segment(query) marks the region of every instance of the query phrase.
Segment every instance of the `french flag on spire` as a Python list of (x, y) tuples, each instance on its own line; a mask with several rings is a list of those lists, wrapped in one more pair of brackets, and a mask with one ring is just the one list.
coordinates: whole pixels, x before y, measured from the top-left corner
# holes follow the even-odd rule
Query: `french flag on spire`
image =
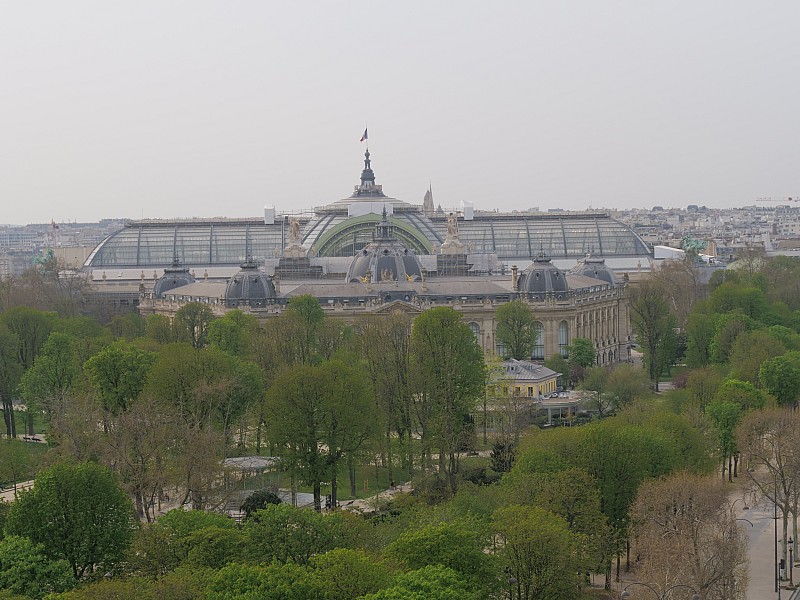
[(364, 132), (360, 139), (360, 142), (365, 142), (363, 141), (368, 140), (368, 131), (366, 127), (364, 131)]

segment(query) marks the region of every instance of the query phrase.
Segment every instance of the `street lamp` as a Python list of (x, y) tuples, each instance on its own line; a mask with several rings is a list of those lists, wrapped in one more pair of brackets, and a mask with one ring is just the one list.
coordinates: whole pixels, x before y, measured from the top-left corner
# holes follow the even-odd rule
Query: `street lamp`
[(686, 584), (676, 584), (665, 589), (663, 593), (660, 593), (649, 584), (640, 582), (634, 582), (625, 586), (621, 595), (622, 600), (628, 600), (631, 596), (630, 592), (628, 592), (628, 588), (635, 585), (640, 585), (649, 589), (661, 600), (667, 600), (668, 596), (667, 595), (674, 590), (678, 588), (686, 588), (692, 591), (693, 593), (691, 600), (701, 600), (699, 593), (692, 587)]
[(518, 580), (511, 572), (511, 568), (507, 566), (505, 569), (506, 574), (509, 588), (509, 599), (513, 599), (513, 586), (517, 584)]
[(790, 587), (793, 587), (793, 547), (794, 541), (791, 535), (788, 540), (789, 552), (789, 563), (788, 567), (789, 573), (789, 581)]

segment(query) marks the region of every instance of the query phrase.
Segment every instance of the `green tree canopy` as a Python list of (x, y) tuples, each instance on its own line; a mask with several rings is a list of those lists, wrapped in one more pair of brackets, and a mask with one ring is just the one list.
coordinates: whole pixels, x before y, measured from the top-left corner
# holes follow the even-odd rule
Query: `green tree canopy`
[(491, 579), (497, 569), (492, 557), (483, 551), (489, 544), (488, 536), (468, 522), (462, 521), (452, 521), (424, 526), (406, 531), (397, 539), (388, 546), (387, 551), (389, 555), (399, 560), (413, 571), (427, 566), (440, 565), (453, 569), (462, 577), (479, 585)]
[(657, 285), (646, 282), (631, 292), (630, 304), (631, 310), (631, 325), (644, 352), (644, 362), (651, 380), (658, 392), (658, 382), (662, 374), (667, 371), (674, 361), (677, 347), (677, 339), (675, 331), (675, 320), (666, 301)]
[(569, 364), (575, 366), (587, 369), (595, 365), (596, 357), (596, 353), (593, 342), (586, 338), (575, 338), (569, 348)]
[(519, 360), (530, 359), (537, 341), (538, 334), (534, 315), (527, 303), (521, 300), (514, 300), (500, 306), (495, 313), (496, 327), (496, 338), (505, 350), (505, 358), (513, 358)]
[(356, 530), (351, 520), (358, 517), (340, 512), (328, 515), (284, 504), (268, 506), (264, 509), (253, 513), (249, 519), (243, 523), (243, 530), (251, 540), (253, 551), (253, 559), (262, 562), (293, 562), (297, 564), (307, 564), (313, 556), (338, 548), (351, 546), (353, 542), (350, 536)]
[(796, 407), (800, 396), (800, 351), (790, 351), (782, 355), (763, 361), (759, 371), (759, 381), (763, 388), (775, 397), (781, 405)]
[(411, 335), (411, 353), (412, 377), (414, 382), (416, 415), (420, 427), (424, 454), (428, 453), (433, 442), (440, 448), (440, 472), (446, 475), (452, 491), (456, 491), (457, 454), (464, 439), (464, 420), (474, 411), (477, 402), (485, 392), (485, 366), (482, 352), (471, 330), (461, 319), (461, 314), (449, 307), (436, 307), (423, 312), (415, 320)]
[(130, 542), (138, 524), (131, 501), (118, 485), (109, 469), (92, 463), (74, 465), (57, 465), (40, 472), (32, 489), (23, 491), (9, 512), (6, 527), (8, 534), (28, 537), (36, 544), (42, 544), (50, 558), (66, 560), (70, 565), (76, 580), (98, 568), (108, 569), (121, 559)]
[(376, 593), (365, 596), (363, 600), (477, 600), (485, 596), (484, 590), (475, 591), (473, 583), (466, 579), (450, 568), (440, 565), (431, 565), (411, 572), (399, 574), (396, 578), (392, 586)]
[(145, 387), (148, 372), (156, 357), (153, 353), (143, 350), (124, 342), (118, 342), (105, 348), (85, 362), (84, 368), (90, 381), (101, 401), (104, 410), (113, 413), (126, 410), (129, 404), (136, 399)]
[(570, 531), (566, 522), (559, 517), (538, 507), (511, 505), (497, 510), (494, 517), (494, 527), (499, 539), (499, 555), (501, 562), (509, 567), (509, 572), (517, 581), (511, 588), (517, 598), (556, 598), (567, 600), (580, 598), (583, 581), (583, 574), (589, 565), (584, 549), (584, 536)]
[(207, 304), (199, 302), (190, 302), (180, 307), (175, 316), (173, 326), (177, 333), (178, 339), (186, 340), (196, 349), (202, 348), (206, 345), (207, 341), (209, 326), (214, 317), (212, 310)]
[(47, 556), (41, 544), (35, 544), (25, 537), (10, 536), (0, 540), (0, 590), (6, 590), (25, 597), (39, 599), (50, 593), (62, 592), (70, 589), (76, 584), (69, 563), (64, 560), (53, 560)]
[(268, 438), (274, 444), (276, 453), (284, 458), (290, 471), (312, 486), (317, 510), (321, 509), (321, 481), (331, 480), (332, 501), (336, 501), (338, 485), (337, 473), (340, 460), (357, 452), (367, 440), (376, 436), (379, 431), (380, 422), (369, 381), (365, 372), (357, 366), (336, 359), (317, 365), (298, 364), (288, 368), (279, 376), (267, 394), (265, 405)]

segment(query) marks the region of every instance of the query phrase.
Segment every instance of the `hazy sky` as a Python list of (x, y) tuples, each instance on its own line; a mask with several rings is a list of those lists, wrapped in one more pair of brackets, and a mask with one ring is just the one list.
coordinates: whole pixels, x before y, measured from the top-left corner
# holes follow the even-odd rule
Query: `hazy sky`
[(374, 170), (388, 195), (419, 204), (430, 182), (436, 203), (452, 208), (467, 199), (482, 209), (684, 206), (691, 204), (725, 207), (752, 204), (757, 196), (800, 196), (800, 1), (581, 1), (323, 2), (151, 1), (121, 2), (68, 0), (26, 2), (0, 1), (0, 223), (97, 220), (106, 217), (258, 216), (266, 203), (285, 210), (323, 205), (350, 194), (361, 172), (364, 146), (358, 140), (368, 121)]

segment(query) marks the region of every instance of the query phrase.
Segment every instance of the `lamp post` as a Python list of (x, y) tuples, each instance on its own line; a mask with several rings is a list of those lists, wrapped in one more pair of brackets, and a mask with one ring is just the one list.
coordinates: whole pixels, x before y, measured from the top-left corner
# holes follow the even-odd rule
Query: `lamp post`
[(699, 593), (692, 586), (685, 584), (676, 584), (666, 588), (663, 593), (660, 593), (649, 584), (640, 582), (634, 582), (625, 586), (621, 595), (621, 600), (627, 600), (632, 597), (628, 590), (629, 587), (637, 585), (643, 586), (649, 589), (657, 596), (659, 600), (667, 600), (670, 593), (677, 588), (685, 588), (691, 590), (693, 593), (691, 600), (701, 600)]
[(789, 583), (790, 587), (794, 587), (793, 584), (793, 547), (794, 541), (791, 535), (788, 540), (789, 562), (788, 566), (789, 578)]
[(519, 581), (512, 575), (510, 567), (505, 567), (505, 571), (507, 578), (509, 589), (509, 600), (513, 600), (513, 586)]

